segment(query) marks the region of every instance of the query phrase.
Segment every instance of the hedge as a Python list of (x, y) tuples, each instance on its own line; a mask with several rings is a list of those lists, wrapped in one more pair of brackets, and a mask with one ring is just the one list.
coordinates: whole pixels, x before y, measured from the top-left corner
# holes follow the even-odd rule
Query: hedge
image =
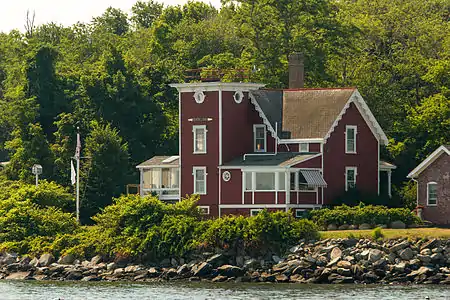
[(406, 208), (388, 208), (384, 206), (371, 206), (373, 205), (366, 206), (362, 205), (354, 207), (350, 207), (345, 205), (337, 206), (331, 209), (329, 208), (325, 208), (317, 210), (312, 210), (310, 213), (310, 219), (321, 226), (326, 226), (330, 224), (335, 224), (338, 226), (346, 224), (351, 225), (359, 225), (365, 223), (373, 225), (384, 224), (389, 224), (394, 221), (401, 221), (407, 225), (421, 223), (420, 219), (414, 215)]

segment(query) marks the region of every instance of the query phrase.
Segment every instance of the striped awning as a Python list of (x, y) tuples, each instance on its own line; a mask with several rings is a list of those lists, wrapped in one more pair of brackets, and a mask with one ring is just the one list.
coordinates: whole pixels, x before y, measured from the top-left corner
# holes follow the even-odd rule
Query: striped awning
[(306, 181), (308, 186), (311, 187), (327, 187), (327, 184), (323, 178), (319, 170), (300, 170)]

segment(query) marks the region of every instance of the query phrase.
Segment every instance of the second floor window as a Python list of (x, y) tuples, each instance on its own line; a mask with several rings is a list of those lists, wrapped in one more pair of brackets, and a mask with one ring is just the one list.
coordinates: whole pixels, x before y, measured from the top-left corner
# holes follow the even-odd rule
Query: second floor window
[(266, 126), (262, 124), (257, 124), (259, 125), (254, 125), (253, 129), (254, 135), (254, 151), (257, 152), (266, 152)]
[(352, 154), (356, 153), (356, 142), (357, 130), (357, 126), (347, 125), (349, 126), (346, 126), (345, 138), (346, 136), (345, 152), (348, 153)]
[(193, 128), (193, 134), (194, 154), (201, 154), (206, 153), (206, 135), (207, 131), (206, 129), (206, 125), (194, 125)]

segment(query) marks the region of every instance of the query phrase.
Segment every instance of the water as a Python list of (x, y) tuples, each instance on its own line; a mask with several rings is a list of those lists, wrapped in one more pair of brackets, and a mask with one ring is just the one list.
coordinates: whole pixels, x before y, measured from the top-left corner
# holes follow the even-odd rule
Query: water
[(416, 299), (423, 300), (428, 296), (430, 300), (442, 299), (450, 300), (450, 288), (443, 286), (419, 286), (415, 285), (407, 286), (369, 285), (311, 285), (289, 284), (221, 284), (174, 282), (141, 284), (133, 283), (76, 283), (58, 282), (0, 281), (0, 300), (51, 300), (55, 299), (74, 300), (119, 300), (150, 299), (154, 300), (165, 299), (194, 299), (198, 300), (209, 299), (296, 299), (369, 299), (385, 300), (383, 299), (401, 300), (405, 299), (412, 300)]

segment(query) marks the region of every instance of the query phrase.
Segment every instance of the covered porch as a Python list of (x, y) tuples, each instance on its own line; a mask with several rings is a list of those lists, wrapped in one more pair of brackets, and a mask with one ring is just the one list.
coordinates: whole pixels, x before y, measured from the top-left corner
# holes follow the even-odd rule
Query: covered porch
[(179, 156), (156, 156), (136, 166), (140, 173), (140, 196), (153, 195), (157, 195), (160, 200), (175, 201), (179, 201), (180, 197), (180, 185), (179, 187), (180, 179)]
[(387, 193), (390, 199), (391, 197), (392, 199), (392, 183), (391, 185), (392, 179), (392, 171), (396, 169), (397, 167), (394, 165), (390, 163), (384, 161), (380, 161), (379, 167), (380, 175), (380, 179), (383, 183), (382, 176), (382, 175), (384, 172), (387, 176)]

